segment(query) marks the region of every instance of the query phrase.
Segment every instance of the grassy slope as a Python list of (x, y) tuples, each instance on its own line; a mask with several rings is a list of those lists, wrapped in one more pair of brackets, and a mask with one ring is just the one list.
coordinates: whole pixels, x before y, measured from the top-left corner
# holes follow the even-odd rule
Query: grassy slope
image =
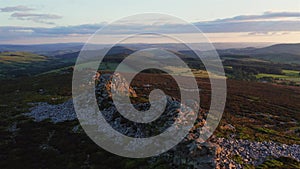
[(0, 79), (13, 78), (15, 77), (30, 76), (38, 74), (56, 69), (72, 65), (74, 65), (75, 61), (75, 59), (71, 58), (51, 58), (31, 53), (27, 52), (4, 52), (0, 53)]
[(0, 62), (3, 63), (9, 63), (13, 64), (14, 63), (28, 63), (35, 62), (46, 61), (47, 58), (44, 56), (39, 55), (27, 52), (1, 52), (0, 55)]

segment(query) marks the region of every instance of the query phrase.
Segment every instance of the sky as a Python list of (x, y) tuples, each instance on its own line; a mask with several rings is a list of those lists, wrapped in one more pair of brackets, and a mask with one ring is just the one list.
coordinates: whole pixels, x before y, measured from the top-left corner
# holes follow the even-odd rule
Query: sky
[[(250, 0), (246, 1), (236, 0), (155, 0), (148, 1), (134, 0), (111, 0), (107, 1), (99, 0), (95, 1), (71, 0), (16, 0), (12, 1), (6, 0), (0, 0), (0, 44), (28, 44), (51, 43), (78, 42), (85, 42), (96, 31), (100, 28), (121, 18), (135, 14), (146, 13), (159, 13), (171, 15), (182, 19), (189, 23), (193, 24), (203, 32), (211, 42), (262, 42), (285, 43), (295, 43), (299, 42), (300, 36), (300, 0)], [(109, 43), (109, 39), (117, 38), (119, 34), (130, 34), (131, 29), (146, 29), (141, 20), (138, 24), (132, 25), (115, 25), (113, 31), (106, 32), (107, 36), (106, 41), (98, 43)], [(184, 25), (180, 26), (176, 25), (178, 32), (170, 32), (189, 37), (191, 42), (197, 42), (188, 30), (186, 30)], [(174, 25), (166, 23), (155, 27), (155, 30), (168, 28), (175, 29)], [(137, 25), (142, 25), (138, 28)]]

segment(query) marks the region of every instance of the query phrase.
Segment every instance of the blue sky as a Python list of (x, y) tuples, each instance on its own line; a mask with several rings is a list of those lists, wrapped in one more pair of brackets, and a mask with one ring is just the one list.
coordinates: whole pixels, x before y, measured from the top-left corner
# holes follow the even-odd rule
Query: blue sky
[[(93, 32), (105, 24), (130, 15), (147, 12), (163, 13), (173, 15), (195, 24), (212, 38), (212, 41), (218, 42), (233, 41), (226, 37), (237, 36), (239, 41), (251, 41), (256, 39), (261, 42), (267, 41), (279, 42), (277, 41), (296, 42), (300, 38), (299, 34), (300, 28), (299, 22), (300, 0), (250, 0), (246, 1), (238, 0), (188, 0), (184, 1), (166, 0), (154, 0), (150, 1), (132, 0), (111, 0), (107, 1), (99, 0), (95, 1), (71, 0), (45, 0), (41, 1), (37, 0), (17, 0), (13, 1), (5, 0), (0, 0), (0, 43), (35, 43), (35, 38), (47, 38), (49, 42), (56, 42), (85, 41)], [(59, 35), (56, 38), (54, 34)], [(48, 32), (52, 32), (51, 36)]]

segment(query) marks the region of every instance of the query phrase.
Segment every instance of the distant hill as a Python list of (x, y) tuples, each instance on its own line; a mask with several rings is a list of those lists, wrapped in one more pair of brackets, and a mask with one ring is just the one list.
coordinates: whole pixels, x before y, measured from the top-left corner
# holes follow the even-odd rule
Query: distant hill
[[(13, 52), (19, 51), (23, 51), (35, 53), (44, 55), (49, 56), (62, 55), (68, 53), (76, 52), (81, 50), (84, 45), (84, 43), (56, 43), (52, 44), (36, 44), (22, 45), (0, 44), (0, 51), (15, 51)], [(139, 44), (135, 44), (117, 45), (119, 46), (128, 47), (126, 48), (137, 50), (148, 48), (167, 48), (172, 51), (187, 50), (187, 48), (184, 44), (170, 43), (159, 44), (137, 43)], [(215, 48), (218, 49), (239, 48), (243, 48), (251, 46), (252, 47), (259, 47), (266, 46), (270, 43), (214, 43)], [(109, 44), (88, 44), (89, 50), (99, 50), (110, 46)], [(205, 43), (201, 43), (203, 48), (204, 47), (208, 44)]]
[[(9, 77), (29, 76), (34, 75), (55, 69), (57, 69), (74, 65), (76, 60), (83, 45), (79, 43), (69, 43), (67, 44), (55, 44), (33, 45), (0, 45), (0, 77), (4, 78)], [(217, 50), (221, 58), (233, 58), (237, 59), (246, 57), (246, 60), (256, 59), (274, 62), (275, 63), (293, 63), (300, 64), (300, 43), (295, 44), (278, 44), (260, 48), (251, 47), (243, 48), (234, 48)], [(194, 66), (199, 67), (196, 63), (198, 63), (197, 58), (193, 52), (176, 44), (163, 44), (162, 46), (157, 44), (127, 44), (113, 47), (107, 54), (108, 62), (120, 62), (127, 56), (138, 50), (148, 48), (166, 48), (170, 51), (191, 64), (195, 63)], [(88, 51), (85, 51), (87, 61), (93, 61), (94, 58), (105, 51), (104, 49), (110, 45), (91, 45)], [(205, 56), (210, 51), (199, 51), (201, 56)]]
[(74, 59), (75, 62), (75, 58), (76, 60), (80, 52), (78, 51), (76, 52), (72, 52), (63, 54), (55, 55), (54, 58), (61, 59)]
[[(106, 53), (106, 56), (116, 57), (120, 56), (124, 57), (131, 54), (136, 51), (133, 49), (128, 48), (126, 47), (120, 46), (116, 46), (112, 48)], [(84, 50), (85, 54), (82, 53), (82, 57), (84, 58), (87, 57), (91, 57), (86, 59), (88, 60), (93, 59), (94, 55), (95, 56), (103, 55), (105, 51), (104, 49), (99, 49), (101, 50), (91, 50), (85, 51)], [(77, 52), (72, 52), (63, 54), (55, 55), (54, 58), (61, 59), (77, 59), (77, 58), (80, 53), (80, 51), (75, 51)]]
[(296, 43), (298, 44), (278, 44), (266, 47), (260, 48), (250, 48), (232, 49), (218, 50), (219, 55), (227, 55), (231, 54), (236, 55), (247, 55), (252, 57), (270, 61), (274, 62), (291, 63), (295, 63), (300, 64), (300, 43)]
[(115, 46), (113, 47), (108, 51), (106, 55), (108, 56), (111, 55), (118, 55), (122, 54), (125, 55), (129, 55), (133, 53), (134, 51), (135, 53), (135, 50), (131, 48), (123, 46)]
[(262, 53), (267, 54), (265, 53), (270, 54), (287, 53), (289, 54), (300, 55), (300, 43), (296, 43), (298, 44), (278, 44), (267, 47), (261, 48), (254, 50), (255, 53), (260, 54)]
[(55, 44), (45, 44), (27, 45), (6, 45), (4, 44), (0, 45), (0, 51), (21, 51), (32, 52), (49, 51), (69, 50), (72, 49), (80, 50), (82, 48), (83, 44), (84, 43), (59, 43)]

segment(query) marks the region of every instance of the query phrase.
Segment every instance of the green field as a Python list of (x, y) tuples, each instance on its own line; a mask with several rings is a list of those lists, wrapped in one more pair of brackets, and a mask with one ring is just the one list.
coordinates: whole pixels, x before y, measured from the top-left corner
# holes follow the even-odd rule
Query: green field
[(283, 78), (287, 78), (290, 76), (285, 75), (271, 74), (269, 74), (261, 73), (255, 76), (258, 78), (268, 77), (277, 78), (281, 78), (279, 79)]
[(287, 80), (289, 81), (300, 82), (300, 71), (290, 70), (284, 70), (281, 72), (285, 73), (283, 75), (275, 74), (265, 74), (263, 73), (256, 75), (256, 78), (261, 79), (259, 78), (270, 77), (276, 79)]
[(300, 73), (299, 75), (300, 71), (290, 70), (283, 70), (283, 73), (288, 76), (298, 76), (299, 77)]

